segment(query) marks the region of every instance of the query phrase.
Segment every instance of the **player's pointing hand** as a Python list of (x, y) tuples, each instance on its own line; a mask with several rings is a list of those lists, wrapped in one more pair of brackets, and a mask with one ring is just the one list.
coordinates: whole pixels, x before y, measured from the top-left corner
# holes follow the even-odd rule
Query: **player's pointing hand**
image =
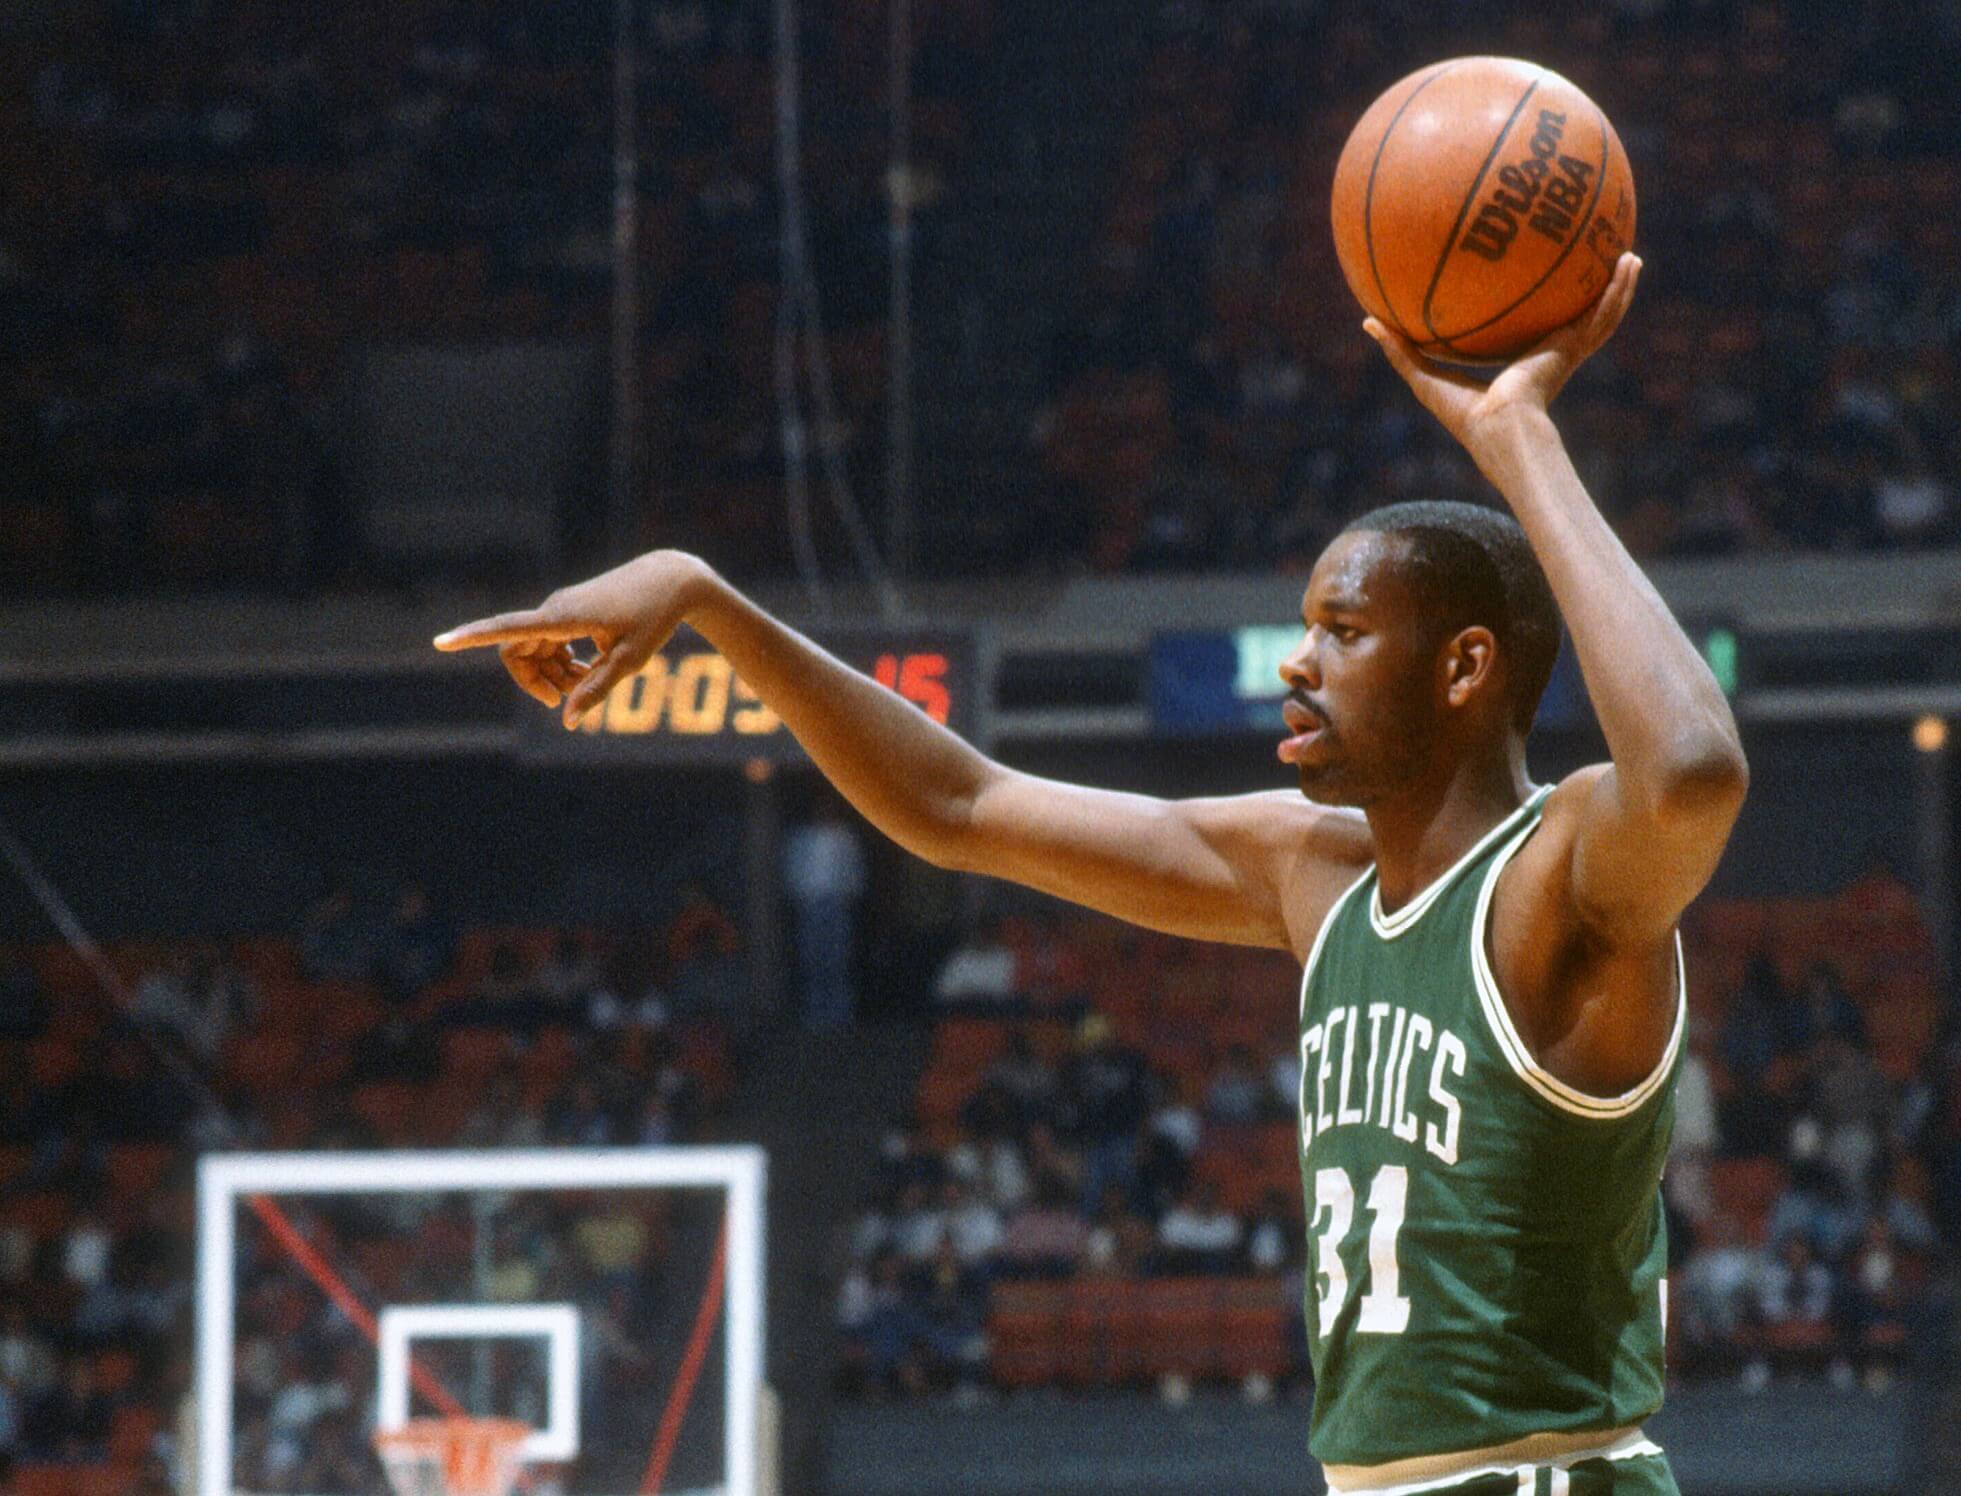
[[(562, 708), (566, 727), (573, 727), (619, 681), (640, 668), (667, 640), (710, 575), (704, 562), (675, 550), (647, 554), (579, 584), (553, 592), (536, 608), (506, 613), (471, 622), (436, 636), (435, 648), (450, 652), (494, 646), (518, 686), (549, 708)], [(599, 652), (589, 663), (575, 656), (572, 645), (589, 638)]]

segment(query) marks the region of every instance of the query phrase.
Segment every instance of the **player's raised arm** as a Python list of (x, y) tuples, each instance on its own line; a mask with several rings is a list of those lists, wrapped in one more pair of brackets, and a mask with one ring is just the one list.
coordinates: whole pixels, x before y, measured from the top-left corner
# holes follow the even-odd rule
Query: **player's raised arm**
[[(1011, 771), (770, 615), (694, 556), (662, 550), (550, 595), (540, 607), (467, 624), (435, 640), (444, 651), (495, 645), (517, 684), (573, 725), (616, 684), (641, 667), (684, 621), (704, 636), (785, 723), (824, 774), (868, 820), (907, 849), (936, 864), (1010, 879), (1156, 929), (1212, 940), (1285, 947), (1292, 943), (1280, 890), (1325, 843), (1342, 855), (1358, 841), (1350, 819), (1282, 793), (1221, 799), (1168, 801), (1065, 784)], [(589, 666), (572, 654), (572, 641), (592, 638), (600, 653)]]
[(1627, 253), (1595, 309), (1518, 360), (1487, 386), (1424, 359), (1405, 339), (1371, 319), (1365, 326), (1421, 401), (1461, 443), (1510, 504), (1535, 550), (1570, 630), (1585, 681), (1610, 749), (1612, 766), (1592, 782), (1577, 828), (1571, 871), (1574, 903), (1588, 926), (1617, 946), (1659, 942), (1715, 869), (1747, 787), (1747, 769), (1733, 715), (1706, 663), (1589, 498), (1548, 415), (1548, 404), (1579, 364), (1609, 338), (1627, 311), (1640, 270), (1640, 260)]

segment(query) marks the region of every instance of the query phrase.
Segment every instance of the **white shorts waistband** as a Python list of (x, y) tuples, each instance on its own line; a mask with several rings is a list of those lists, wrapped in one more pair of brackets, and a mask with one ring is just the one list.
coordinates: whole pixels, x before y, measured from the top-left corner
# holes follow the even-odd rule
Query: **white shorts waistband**
[(1331, 1496), (1423, 1496), (1427, 1493), (1442, 1492), (1474, 1480), (1503, 1475), (1529, 1477), (1539, 1469), (1565, 1470), (1577, 1464), (1596, 1459), (1618, 1460), (1663, 1454), (1662, 1449), (1635, 1427), (1597, 1446), (1567, 1451), (1552, 1457), (1522, 1460), (1504, 1458), (1502, 1445), (1487, 1451), (1470, 1451), (1463, 1457), (1471, 1463), (1449, 1472), (1402, 1483), (1361, 1485), (1339, 1482), (1331, 1475), (1327, 1478)]

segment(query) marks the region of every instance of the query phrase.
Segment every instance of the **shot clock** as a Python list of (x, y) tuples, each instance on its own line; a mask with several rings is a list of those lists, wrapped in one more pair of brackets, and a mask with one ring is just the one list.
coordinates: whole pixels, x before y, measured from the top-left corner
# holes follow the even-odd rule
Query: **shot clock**
[[(559, 757), (569, 754), (589, 762), (658, 762), (679, 765), (743, 764), (758, 758), (794, 763), (803, 753), (781, 719), (707, 642), (684, 628), (637, 673), (623, 681), (569, 734), (553, 718), (527, 712), (526, 746)], [(829, 651), (912, 703), (932, 719), (966, 735), (972, 732), (975, 683), (971, 642), (958, 634), (937, 631), (863, 630), (819, 638)]]

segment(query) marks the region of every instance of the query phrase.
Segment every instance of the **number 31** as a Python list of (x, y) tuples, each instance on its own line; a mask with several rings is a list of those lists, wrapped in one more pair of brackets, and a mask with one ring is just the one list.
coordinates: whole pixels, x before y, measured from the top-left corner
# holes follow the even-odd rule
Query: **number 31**
[[(1359, 1333), (1398, 1334), (1408, 1326), (1411, 1301), (1398, 1293), (1400, 1272), (1396, 1246), (1407, 1205), (1408, 1172), (1404, 1165), (1383, 1165), (1374, 1176), (1366, 1206), (1374, 1218), (1368, 1239), (1369, 1291), (1360, 1298), (1355, 1328)], [(1355, 1197), (1348, 1173), (1342, 1168), (1322, 1168), (1315, 1173), (1315, 1211), (1310, 1230), (1320, 1227), (1324, 1211), (1328, 1217), (1325, 1228), (1320, 1229), (1316, 1271), (1327, 1283), (1317, 1297), (1319, 1334), (1324, 1338), (1331, 1333), (1348, 1295), (1348, 1276), (1339, 1251), (1353, 1221)]]

